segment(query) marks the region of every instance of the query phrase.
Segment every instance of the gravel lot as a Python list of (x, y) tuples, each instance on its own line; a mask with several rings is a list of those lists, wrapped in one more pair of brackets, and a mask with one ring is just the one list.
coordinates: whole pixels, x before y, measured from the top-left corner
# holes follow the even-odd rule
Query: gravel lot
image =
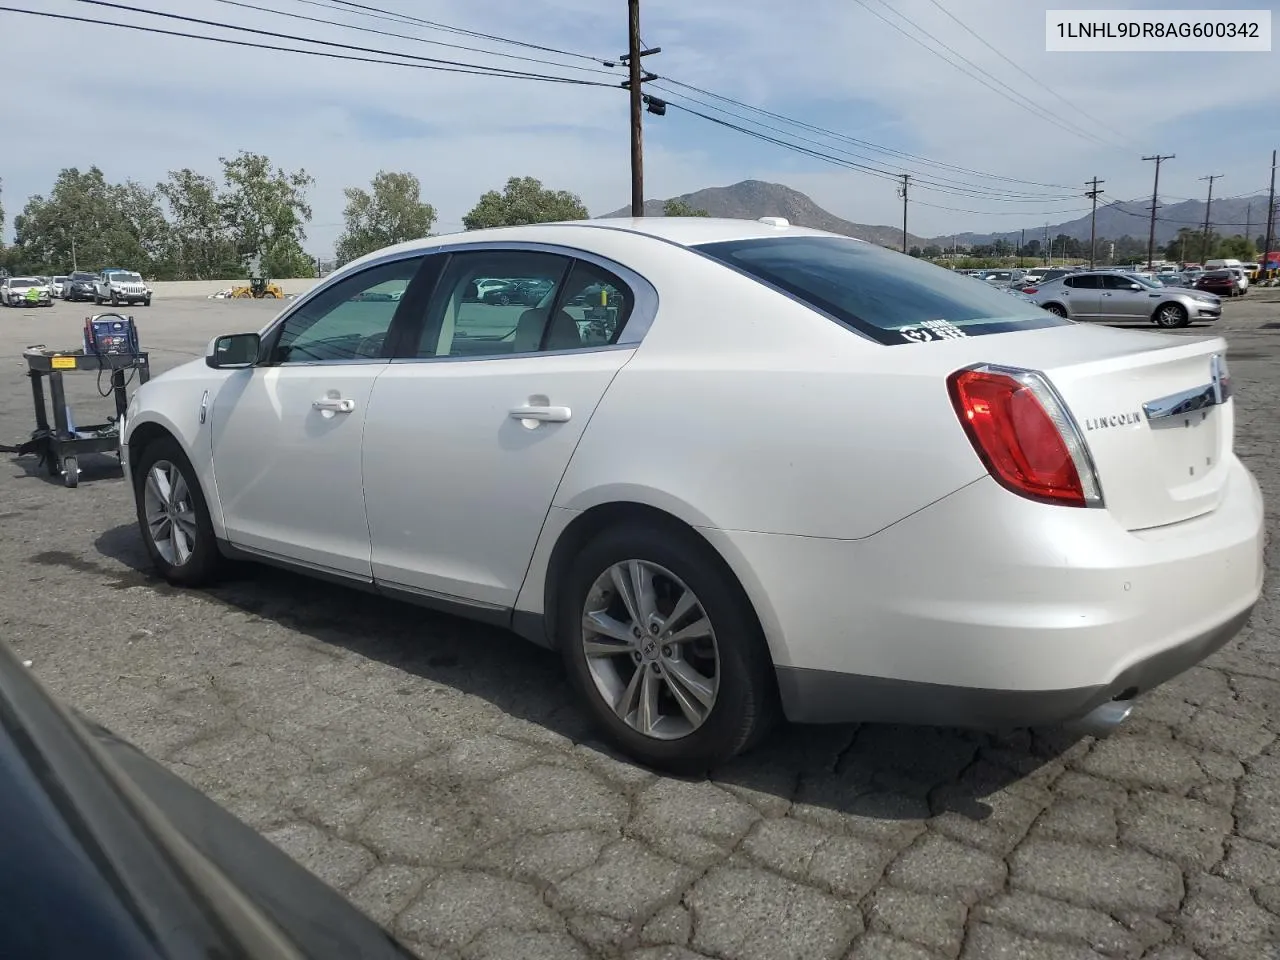
[[(7, 456), (0, 464), (0, 633), (62, 699), (132, 741), (264, 833), (429, 958), (722, 958), (732, 960), (1139, 957), (1166, 960), (1258, 960), (1280, 952), (1280, 579), (1273, 542), (1267, 591), (1248, 629), (1220, 655), (1147, 698), (1120, 732), (1105, 742), (1073, 741), (1050, 730), (991, 736), (945, 730), (873, 726), (791, 729), (706, 782), (663, 778), (611, 757), (591, 737), (553, 657), (499, 631), (252, 566), (215, 591), (172, 590), (147, 574), (128, 491), (109, 461), (88, 464), (76, 491)], [(1259, 291), (1228, 305), (1222, 323), (1238, 394), (1237, 448), (1262, 482), (1274, 529), (1280, 487), (1280, 291)], [(260, 327), (280, 304), (161, 299), (135, 311), (157, 372), (199, 354), (210, 335)], [(11, 443), (31, 431), (32, 411), (21, 348), (30, 343), (73, 346), (90, 305), (57, 303), (50, 310), (0, 310), (10, 349), (0, 364), (0, 438)], [(93, 377), (68, 377), (81, 421), (88, 421)]]

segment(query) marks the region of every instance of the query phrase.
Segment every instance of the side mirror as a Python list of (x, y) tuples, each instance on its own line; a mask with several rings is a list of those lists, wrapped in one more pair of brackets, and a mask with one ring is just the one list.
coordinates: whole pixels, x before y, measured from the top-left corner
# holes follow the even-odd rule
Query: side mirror
[(1137, 283), (1131, 283), (1128, 288), (1133, 291), (1141, 291), (1144, 289), (1142, 285)]
[(260, 349), (260, 336), (256, 333), (244, 333), (216, 337), (208, 345), (205, 357), (207, 366), (216, 369), (236, 369), (252, 367), (257, 362)]

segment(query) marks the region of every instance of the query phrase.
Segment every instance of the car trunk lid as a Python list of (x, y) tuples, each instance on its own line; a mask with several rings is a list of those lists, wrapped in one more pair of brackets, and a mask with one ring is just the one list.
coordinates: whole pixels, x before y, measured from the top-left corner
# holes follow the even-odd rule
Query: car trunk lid
[(1196, 338), (1077, 325), (940, 342), (920, 346), (928, 352), (936, 348), (956, 370), (965, 356), (973, 363), (989, 363), (1039, 370), (1050, 380), (1076, 421), (1096, 467), (1106, 509), (1127, 529), (1138, 530), (1179, 522), (1211, 512), (1218, 506), (1226, 486), (1234, 432), (1234, 404), (1229, 401), (1230, 384), (1225, 380), (1227, 345), (1221, 337)]

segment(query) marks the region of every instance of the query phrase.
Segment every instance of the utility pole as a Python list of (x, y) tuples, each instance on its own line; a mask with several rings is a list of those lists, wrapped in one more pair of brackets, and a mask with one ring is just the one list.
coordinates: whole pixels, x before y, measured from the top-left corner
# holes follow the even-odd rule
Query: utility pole
[(1023, 268), (1023, 254), (1025, 246), (1025, 228), (1022, 228), (1020, 235), (1020, 242), (1018, 250), (1018, 267)]
[(1155, 238), (1156, 214), (1158, 206), (1158, 196), (1159, 178), (1161, 163), (1165, 160), (1174, 159), (1177, 155), (1156, 155), (1152, 156), (1144, 156), (1142, 161), (1155, 161), (1155, 177), (1153, 191), (1153, 197), (1151, 207), (1147, 270), (1151, 270), (1153, 265)]
[(71, 249), (73, 261), (73, 272), (78, 271), (78, 266), (75, 239), (73, 234), (70, 239), (71, 241)]
[(1046, 222), (1044, 235), (1045, 247), (1045, 265), (1050, 267), (1051, 255), (1051, 250), (1049, 244), (1049, 226)]
[(1091, 188), (1085, 195), (1092, 200), (1091, 223), (1090, 264), (1090, 270), (1096, 266), (1096, 220), (1097, 198), (1102, 192), (1098, 186), (1106, 181), (1099, 180), (1096, 176), (1088, 184)]
[(1275, 187), (1277, 156), (1277, 151), (1273, 149), (1267, 216), (1267, 223), (1264, 246), (1262, 253), (1262, 266), (1263, 276), (1267, 276), (1268, 255), (1271, 251), (1276, 206), (1275, 197)]
[(1215, 181), (1224, 175), (1209, 175), (1209, 176), (1198, 178), (1202, 181), (1207, 180), (1209, 184), (1205, 218), (1201, 246), (1201, 263), (1202, 265), (1208, 260), (1208, 248), (1210, 225), (1210, 216), (1212, 199), (1213, 185)]
[[(631, 213), (633, 217), (644, 217), (643, 148), (642, 115), (645, 99), (642, 89), (642, 83), (657, 78), (654, 74), (645, 72), (642, 67), (642, 57), (661, 52), (661, 48), (641, 49), (639, 18), (639, 0), (628, 0), (629, 26), (629, 52), (618, 59), (629, 67), (629, 79), (621, 84), (630, 93), (630, 140), (632, 192)], [(656, 100), (650, 104), (650, 111), (658, 115), (665, 114), (665, 103)]]
[(1248, 201), (1246, 208), (1246, 230), (1244, 235), (1247, 243), (1252, 243), (1252, 239), (1250, 236), (1252, 228), (1252, 220), (1251, 215), (1252, 207), (1252, 203)]
[(909, 186), (910, 174), (901, 174), (902, 184), (898, 191), (898, 195), (903, 200), (903, 228), (902, 251), (905, 255), (908, 249), (908, 220)]

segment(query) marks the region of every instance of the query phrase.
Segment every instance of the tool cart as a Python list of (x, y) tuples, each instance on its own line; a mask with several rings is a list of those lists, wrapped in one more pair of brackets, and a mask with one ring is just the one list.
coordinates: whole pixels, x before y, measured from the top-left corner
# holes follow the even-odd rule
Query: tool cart
[[(121, 455), (120, 432), (128, 401), (126, 387), (136, 378), (140, 385), (150, 379), (149, 355), (139, 349), (136, 328), (132, 317), (106, 314), (86, 319), (83, 347), (73, 350), (56, 350), (40, 345), (27, 348), (23, 355), (27, 363), (35, 412), (36, 428), (27, 442), (9, 449), (21, 454), (37, 454), (51, 476), (61, 475), (67, 487), (77, 487), (79, 476), (79, 456), (92, 453), (113, 454), (119, 459)], [(91, 372), (97, 374), (99, 395), (114, 399), (115, 414), (104, 423), (82, 424), (75, 421), (65, 394), (63, 375), (72, 372)], [(104, 390), (103, 379), (108, 373), (109, 384)]]

